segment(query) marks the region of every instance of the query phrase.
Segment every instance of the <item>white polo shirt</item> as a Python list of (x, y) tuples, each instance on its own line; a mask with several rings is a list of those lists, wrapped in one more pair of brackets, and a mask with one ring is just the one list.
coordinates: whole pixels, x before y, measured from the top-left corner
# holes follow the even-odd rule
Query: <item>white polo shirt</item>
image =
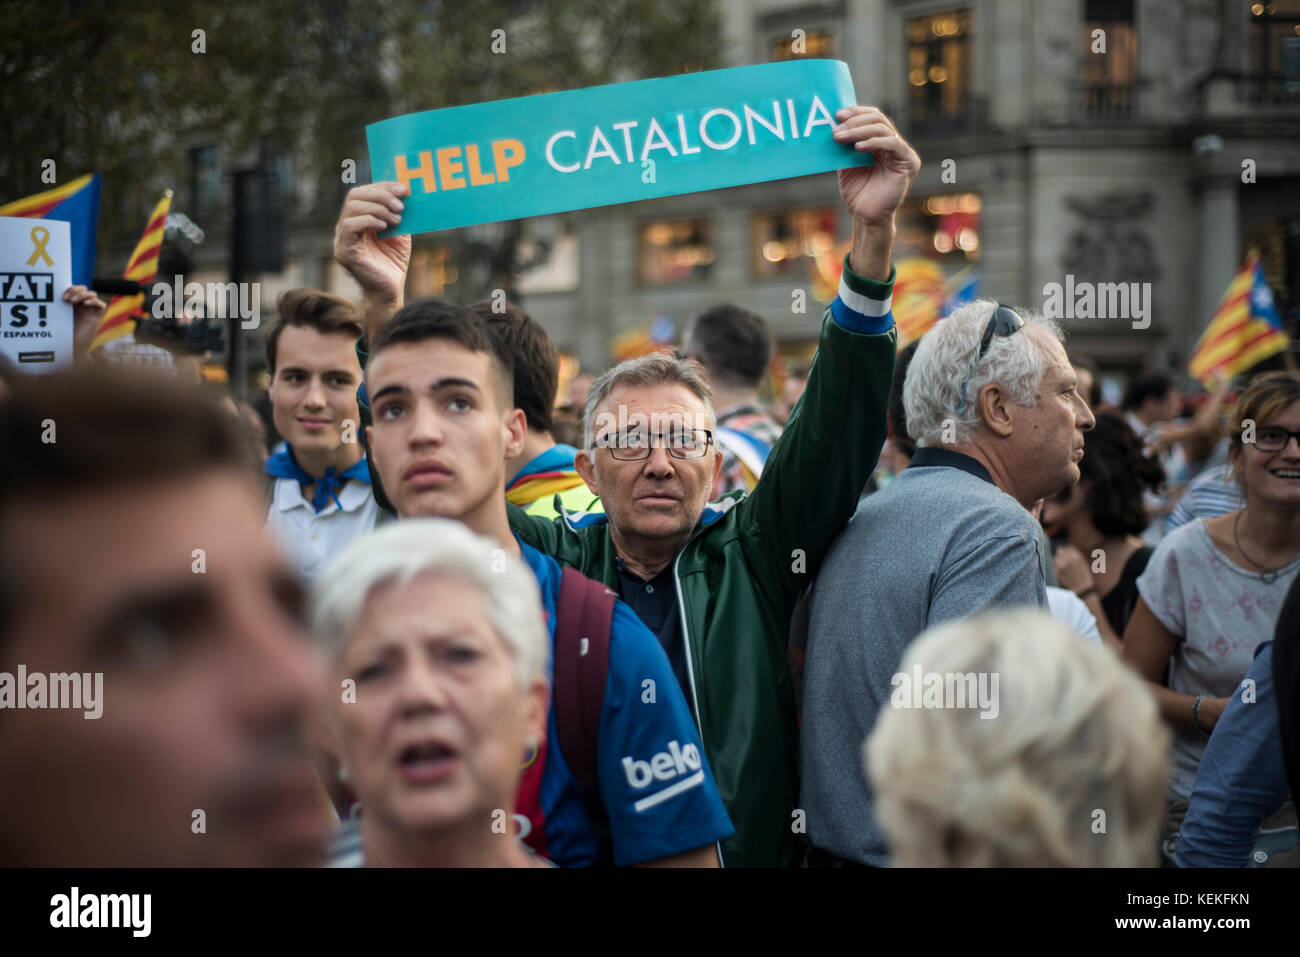
[(317, 515), (310, 501), (303, 496), (301, 484), (292, 478), (277, 478), (266, 522), (287, 556), (303, 578), (310, 581), (316, 577), (336, 554), (354, 539), (369, 532), (375, 524), (380, 511), (368, 484), (351, 478), (338, 492), (338, 504), (331, 498), (326, 508)]
[(1102, 641), (1095, 617), (1085, 602), (1073, 592), (1059, 587), (1046, 586), (1050, 616), (1067, 625), (1082, 639), (1098, 642)]

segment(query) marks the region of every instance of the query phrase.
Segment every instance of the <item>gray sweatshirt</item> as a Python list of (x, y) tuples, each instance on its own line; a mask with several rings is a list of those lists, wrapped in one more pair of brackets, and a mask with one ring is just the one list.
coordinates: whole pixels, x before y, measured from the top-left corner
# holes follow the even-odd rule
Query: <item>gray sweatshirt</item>
[(889, 705), (893, 679), (907, 645), (929, 627), (993, 607), (1046, 606), (1046, 562), (1039, 525), (1024, 507), (994, 484), (986, 469), (975, 459), (946, 449), (921, 448), (905, 470), (883, 490), (865, 499), (825, 559), (814, 589), (806, 662), (801, 734), (801, 807), (806, 813), (808, 837), (814, 845), (840, 857), (879, 867), (889, 863), (885, 841), (875, 818), (860, 750), (881, 708)]

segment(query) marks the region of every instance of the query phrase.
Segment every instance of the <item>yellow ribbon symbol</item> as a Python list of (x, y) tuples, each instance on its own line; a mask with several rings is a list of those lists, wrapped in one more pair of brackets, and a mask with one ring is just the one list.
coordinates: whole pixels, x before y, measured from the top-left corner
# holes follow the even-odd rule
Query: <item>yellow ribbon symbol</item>
[(34, 245), (34, 252), (27, 261), (27, 265), (32, 266), (36, 265), (38, 258), (44, 260), (45, 265), (53, 267), (54, 263), (46, 252), (46, 245), (49, 240), (49, 231), (40, 226), (32, 228), (31, 235)]

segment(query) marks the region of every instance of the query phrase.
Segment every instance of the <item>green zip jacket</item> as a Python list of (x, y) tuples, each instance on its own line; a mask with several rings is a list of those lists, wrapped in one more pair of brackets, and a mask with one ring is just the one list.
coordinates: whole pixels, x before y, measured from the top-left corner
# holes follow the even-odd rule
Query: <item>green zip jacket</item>
[[(812, 580), (832, 542), (851, 517), (878, 458), (886, 433), (886, 415), (896, 344), (890, 301), (893, 279), (883, 283), (861, 278), (848, 269), (847, 257), (839, 294), (823, 315), (818, 347), (806, 386), (752, 493), (736, 492), (708, 506), (692, 536), (673, 562), (689, 682), (689, 697), (711, 769), (737, 831), (720, 846), (724, 866), (791, 866), (796, 863), (803, 816), (797, 813), (798, 733), (786, 644), (793, 606), (801, 590)], [(620, 582), (606, 515), (568, 512), (550, 521), (509, 505), (510, 525), (523, 541), (618, 591)]]

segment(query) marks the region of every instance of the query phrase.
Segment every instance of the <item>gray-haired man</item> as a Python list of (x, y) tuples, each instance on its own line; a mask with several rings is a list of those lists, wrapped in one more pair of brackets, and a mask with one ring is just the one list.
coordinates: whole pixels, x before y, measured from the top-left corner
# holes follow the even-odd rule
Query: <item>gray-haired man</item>
[(907, 427), (919, 447), (908, 468), (884, 490), (867, 498), (829, 552), (815, 585), (807, 655), (801, 735), (801, 806), (806, 811), (812, 866), (886, 865), (888, 849), (873, 813), (871, 791), (855, 760), (881, 709), (890, 702), (894, 675), (907, 645), (928, 627), (994, 606), (1046, 605), (1045, 560), (1037, 525), (1026, 508), (1078, 480), (1084, 433), (1095, 424), (1052, 321), (979, 300), (957, 310), (921, 339), (903, 387)]

